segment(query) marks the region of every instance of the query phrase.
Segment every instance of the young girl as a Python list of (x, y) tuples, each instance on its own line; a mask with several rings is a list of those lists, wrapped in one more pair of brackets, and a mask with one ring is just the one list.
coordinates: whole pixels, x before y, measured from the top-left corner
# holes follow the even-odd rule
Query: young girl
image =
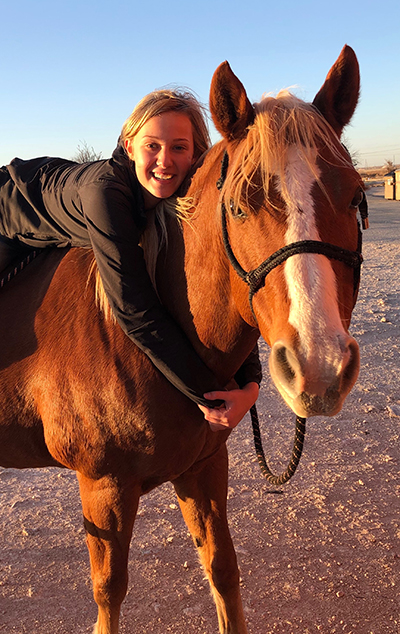
[[(92, 247), (107, 298), (121, 328), (149, 357), (157, 368), (181, 391), (198, 404), (213, 430), (235, 427), (257, 398), (261, 373), (258, 354), (255, 350), (240, 370), (240, 388), (226, 391), (216, 390), (217, 382), (213, 374), (198, 356), (184, 333), (161, 304), (149, 277), (139, 242), (146, 223), (146, 212), (156, 206), (160, 201), (175, 194), (194, 164), (209, 147), (209, 137), (201, 106), (190, 92), (162, 90), (147, 95), (136, 107), (124, 125), (117, 147), (111, 159), (81, 164), (57, 158), (39, 158), (26, 161), (16, 158), (7, 166), (0, 169), (0, 271), (31, 247), (64, 246)], [(215, 408), (204, 399), (223, 399), (223, 408)]]

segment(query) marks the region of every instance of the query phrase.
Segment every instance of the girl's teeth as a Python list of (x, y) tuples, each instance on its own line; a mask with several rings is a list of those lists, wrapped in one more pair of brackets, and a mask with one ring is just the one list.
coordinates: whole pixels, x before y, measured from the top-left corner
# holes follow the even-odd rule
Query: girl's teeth
[(157, 174), (153, 174), (154, 177), (159, 180), (170, 180), (172, 177), (172, 175)]

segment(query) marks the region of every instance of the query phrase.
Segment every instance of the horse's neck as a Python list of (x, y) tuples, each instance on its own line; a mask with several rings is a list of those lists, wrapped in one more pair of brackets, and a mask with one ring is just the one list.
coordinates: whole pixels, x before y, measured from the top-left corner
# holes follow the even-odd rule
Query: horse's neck
[(254, 344), (255, 335), (241, 318), (232, 296), (229, 267), (222, 244), (220, 217), (218, 213), (218, 191), (215, 185), (218, 175), (218, 171), (212, 170), (204, 186), (199, 205), (193, 219), (189, 222), (183, 222), (183, 231), (179, 231), (175, 224), (170, 231), (170, 247), (162, 266), (160, 293), (164, 302), (188, 335), (196, 349), (207, 363), (220, 374), (230, 376), (232, 366), (236, 371)]

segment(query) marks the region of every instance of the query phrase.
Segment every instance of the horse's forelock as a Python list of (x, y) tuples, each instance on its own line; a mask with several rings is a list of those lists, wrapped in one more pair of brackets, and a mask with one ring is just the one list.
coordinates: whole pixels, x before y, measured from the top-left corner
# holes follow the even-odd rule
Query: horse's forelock
[(228, 209), (231, 202), (237, 209), (244, 205), (249, 206), (251, 186), (256, 175), (260, 186), (262, 185), (266, 202), (272, 206), (270, 182), (274, 176), (278, 176), (283, 192), (287, 193), (286, 181), (287, 177), (286, 169), (289, 151), (295, 146), (304, 163), (319, 183), (319, 174), (315, 160), (321, 147), (327, 147), (336, 163), (350, 167), (351, 161), (340, 151), (340, 141), (329, 124), (320, 114), (314, 106), (301, 100), (285, 89), (275, 97), (267, 96), (255, 105), (256, 116), (254, 122), (249, 128), (246, 138), (239, 143), (230, 160), (230, 168), (223, 191), (223, 199)]

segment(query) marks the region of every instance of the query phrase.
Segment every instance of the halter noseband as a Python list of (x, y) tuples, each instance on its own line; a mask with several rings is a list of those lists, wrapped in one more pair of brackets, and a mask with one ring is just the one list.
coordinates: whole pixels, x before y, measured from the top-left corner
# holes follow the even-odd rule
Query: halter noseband
[[(248, 272), (242, 268), (233, 252), (228, 235), (225, 203), (221, 202), (221, 214), (223, 243), (230, 263), (238, 275), (249, 287), (249, 300), (251, 309), (254, 316), (253, 303), (253, 298), (256, 292), (264, 286), (266, 276), (275, 268), (287, 260), (290, 256), (307, 253), (321, 254), (331, 259), (339, 260), (354, 269), (354, 295), (357, 291), (360, 275), (360, 269), (363, 258), (361, 251), (362, 237), (361, 230), (359, 225), (358, 247), (356, 251), (351, 251), (332, 244), (314, 240), (304, 240), (291, 243), (276, 251), (256, 268)], [(221, 175), (216, 185), (221, 190), (226, 178), (229, 159), (225, 150), (221, 166)], [(366, 219), (368, 214), (365, 199), (363, 214), (363, 227), (367, 227)]]

